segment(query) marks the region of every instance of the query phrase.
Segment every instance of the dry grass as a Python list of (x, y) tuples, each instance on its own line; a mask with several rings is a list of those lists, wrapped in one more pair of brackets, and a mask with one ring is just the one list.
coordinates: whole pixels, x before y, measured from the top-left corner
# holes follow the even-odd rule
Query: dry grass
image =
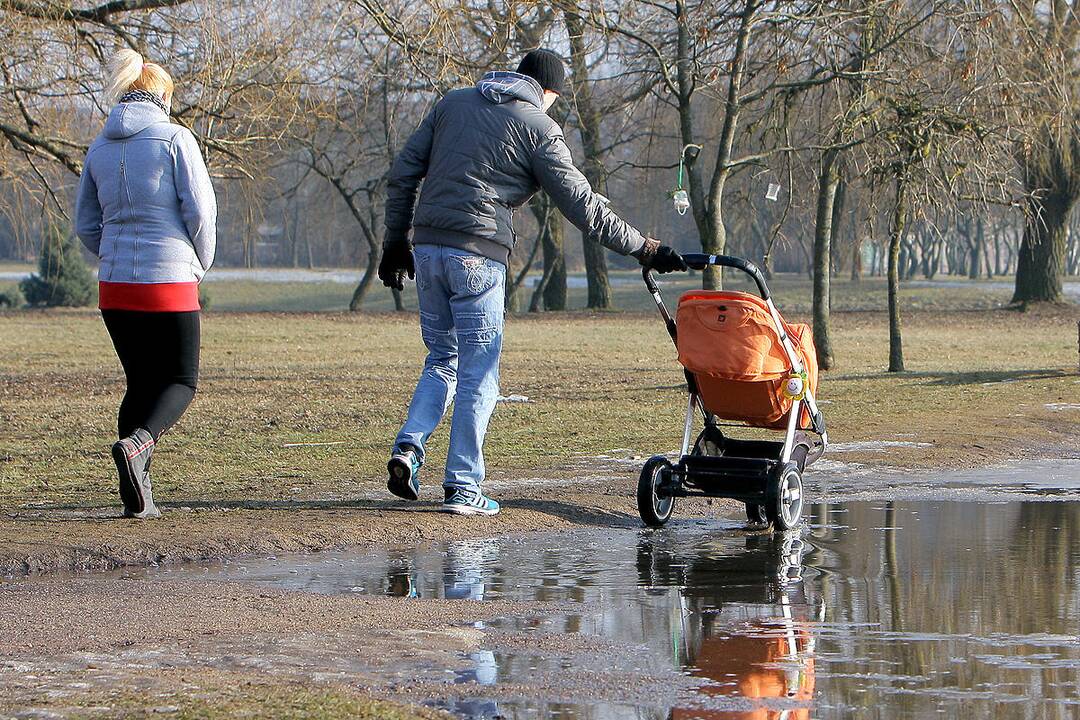
[[(299, 314), (209, 314), (204, 321), (203, 377), (197, 401), (172, 434), (164, 439), (154, 468), (159, 497), (297, 499), (344, 497), (380, 485), (388, 447), (403, 416), (423, 353), (414, 317), (395, 315)], [(833, 441), (903, 439), (932, 443), (932, 448), (893, 451), (887, 461), (906, 465), (975, 466), (990, 459), (1050, 452), (1080, 439), (1080, 412), (1045, 408), (1046, 404), (1080, 402), (1080, 377), (1076, 373), (1076, 308), (1033, 313), (1005, 311), (911, 313), (905, 329), (909, 373), (897, 376), (884, 373), (887, 337), (884, 317), (873, 312), (836, 315), (838, 369), (826, 375), (820, 390)], [(622, 447), (644, 455), (677, 447), (685, 398), (680, 370), (660, 322), (646, 314), (579, 315), (513, 318), (509, 321), (502, 375), (503, 392), (530, 396), (532, 403), (500, 405), (493, 421), (488, 454), (489, 470), (497, 474), (558, 475), (570, 459)], [(99, 318), (93, 311), (0, 313), (0, 506), (109, 503), (115, 493), (108, 454), (123, 377)], [(437, 478), (445, 430), (433, 439), (430, 473)], [(334, 445), (285, 447), (302, 442)]]

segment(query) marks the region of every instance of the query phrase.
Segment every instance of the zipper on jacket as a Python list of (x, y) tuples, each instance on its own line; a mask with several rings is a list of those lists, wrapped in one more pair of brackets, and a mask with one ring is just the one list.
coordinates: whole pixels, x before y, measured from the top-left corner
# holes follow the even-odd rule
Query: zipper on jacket
[(134, 209), (128, 184), (126, 174), (126, 156), (127, 140), (121, 144), (120, 173), (120, 178), (132, 223), (134, 232), (132, 259), (132, 281), (138, 281), (138, 251), (139, 239), (138, 226), (134, 219)]

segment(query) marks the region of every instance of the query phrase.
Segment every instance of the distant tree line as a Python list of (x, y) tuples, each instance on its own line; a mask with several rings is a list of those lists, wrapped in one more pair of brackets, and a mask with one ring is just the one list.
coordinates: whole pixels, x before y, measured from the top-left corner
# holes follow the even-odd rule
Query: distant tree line
[[(1061, 302), (1063, 275), (1080, 271), (1076, 203), (1080, 193), (1080, 110), (1075, 79), (1080, 66), (1080, 14), (1066, 0), (843, 0), (835, 2), (788, 0), (286, 0), (134, 0), (96, 5), (46, 0), (0, 0), (0, 257), (35, 257), (46, 227), (70, 212), (72, 184), (103, 114), (101, 62), (118, 47), (131, 46), (168, 67), (178, 81), (173, 119), (193, 129), (205, 148), (221, 199), (221, 261), (241, 266), (359, 266), (366, 270), (351, 303), (358, 310), (372, 287), (382, 239), (381, 216), (386, 173), (398, 148), (440, 93), (472, 83), (488, 68), (512, 68), (524, 50), (541, 45), (559, 50), (569, 65), (568, 89), (554, 110), (586, 176), (629, 221), (680, 248), (745, 255), (772, 272), (807, 272), (814, 280), (814, 326), (823, 365), (832, 363), (829, 323), (830, 280), (837, 275), (885, 274), (890, 284), (891, 370), (903, 369), (898, 283), (910, 277), (947, 274), (977, 277), (1015, 274), (1015, 303)], [(565, 309), (567, 270), (585, 268), (590, 308), (611, 306), (608, 266), (632, 266), (573, 232), (542, 196), (516, 214), (520, 238), (507, 289), (512, 308)], [(679, 188), (690, 198), (686, 216), (675, 214), (669, 195)], [(724, 277), (711, 270), (702, 277), (705, 287), (720, 288)], [(540, 278), (530, 298), (521, 293), (529, 272)]]

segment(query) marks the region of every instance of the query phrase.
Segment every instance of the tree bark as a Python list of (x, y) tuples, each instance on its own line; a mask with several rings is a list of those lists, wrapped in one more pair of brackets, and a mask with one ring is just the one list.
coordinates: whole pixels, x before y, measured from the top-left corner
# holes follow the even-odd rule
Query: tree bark
[(1061, 194), (1041, 200), (1033, 198), (1028, 203), (1028, 215), (1019, 251), (1013, 303), (1024, 305), (1037, 302), (1061, 302), (1063, 298), (1062, 280), (1067, 242), (1067, 224), (1075, 199)]
[(561, 311), (566, 309), (566, 300), (567, 292), (565, 258), (563, 252), (564, 241), (563, 224), (545, 195), (537, 195), (530, 205), (540, 227), (538, 239), (542, 249), (544, 270), (541, 278), (534, 289), (530, 302), (529, 312), (550, 311)]
[(543, 290), (543, 303), (545, 311), (565, 311), (567, 307), (567, 273), (564, 246), (565, 234), (562, 219), (553, 213), (549, 220), (549, 225), (543, 248), (545, 271), (550, 264), (552, 269), (548, 281)]
[[(730, 64), (727, 93), (724, 110), (724, 119), (719, 139), (716, 162), (708, 192), (706, 233), (702, 238), (703, 249), (709, 254), (722, 254), (726, 246), (726, 230), (723, 217), (723, 198), (726, 182), (732, 171), (732, 161), (735, 135), (741, 112), (741, 96), (750, 34), (762, 0), (746, 0), (740, 19), (740, 23)], [(703, 287), (707, 289), (722, 289), (722, 267), (710, 265), (703, 272)]]
[[(606, 180), (606, 170), (602, 161), (602, 151), (600, 142), (602, 117), (592, 98), (584, 33), (584, 21), (575, 11), (568, 10), (563, 13), (570, 44), (571, 83), (584, 155), (582, 172), (594, 190), (607, 195)], [(604, 247), (583, 232), (582, 239), (588, 290), (587, 306), (591, 309), (607, 309), (612, 306), (611, 291)]]
[(900, 251), (902, 239), (906, 230), (908, 207), (908, 199), (907, 180), (902, 169), (896, 178), (896, 190), (892, 221), (890, 230), (888, 260), (888, 295), (889, 317), (889, 372), (901, 372), (905, 370), (903, 355), (901, 321), (899, 302), (899, 293)]
[[(355, 201), (355, 191), (351, 193), (345, 190), (343, 183), (336, 177), (331, 182), (345, 200), (350, 210), (360, 227), (365, 240), (368, 246), (368, 258), (365, 271), (350, 301), (349, 310), (353, 312), (360, 311), (367, 293), (377, 275), (378, 265), (381, 259), (381, 237), (377, 230), (379, 226), (374, 194), (369, 194), (368, 201), (367, 215), (366, 219)], [(395, 297), (395, 306), (400, 299)]]
[(511, 273), (510, 268), (506, 269), (508, 277), (505, 288), (505, 304), (508, 312), (518, 312), (520, 308), (520, 295), (519, 291), (532, 267), (535, 262), (542, 240), (537, 236), (529, 255), (521, 269), (516, 275)]
[[(740, 97), (744, 78), (749, 38), (762, 0), (745, 0), (730, 62), (722, 128), (717, 144), (716, 161), (707, 189), (696, 162), (698, 155), (686, 156), (686, 176), (691, 209), (703, 251), (709, 254), (723, 254), (726, 244), (726, 229), (724, 224), (722, 204), (726, 182), (732, 171), (734, 139), (742, 105)], [(691, 27), (686, 0), (675, 0), (677, 27), (676, 50), (676, 95), (680, 124), (680, 135), (684, 147), (695, 144), (696, 138), (693, 123), (693, 107), (692, 100), (695, 89), (693, 46), (696, 28)], [(722, 289), (722, 267), (709, 265), (703, 273), (703, 288), (708, 289)]]
[(820, 173), (816, 214), (813, 260), (813, 331), (819, 367), (823, 370), (831, 369), (833, 363), (830, 332), (830, 286), (831, 244), (834, 233), (835, 207), (840, 181), (837, 150), (829, 149), (824, 154)]
[(983, 256), (984, 230), (982, 218), (980, 216), (976, 221), (974, 235), (970, 238), (971, 244), (970, 259), (968, 271), (968, 278), (971, 280), (977, 280), (981, 272)]
[(375, 277), (376, 277), (381, 254), (378, 247), (369, 249), (368, 259), (364, 273), (360, 281), (355, 289), (349, 304), (349, 311), (356, 312), (361, 310), (363, 303)]

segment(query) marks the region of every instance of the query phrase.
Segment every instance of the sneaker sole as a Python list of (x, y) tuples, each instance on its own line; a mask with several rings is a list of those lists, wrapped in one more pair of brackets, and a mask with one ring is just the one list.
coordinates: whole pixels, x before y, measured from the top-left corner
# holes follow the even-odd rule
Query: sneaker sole
[(111, 453), (118, 472), (119, 482), (119, 491), (124, 508), (125, 516), (137, 516), (145, 511), (145, 502), (138, 482), (134, 479), (123, 444), (118, 442), (113, 444)]
[(497, 514), (501, 509), (487, 510), (465, 505), (454, 504), (450, 505), (444, 503), (441, 507), (441, 512), (459, 515), (477, 515), (492, 516)]
[(136, 513), (131, 512), (125, 508), (124, 515), (125, 518), (138, 519), (143, 520), (161, 518), (161, 512), (155, 505), (145, 509), (142, 512)]
[[(387, 489), (394, 495), (402, 499), (414, 501), (419, 499), (418, 491), (408, 479), (411, 469), (403, 461), (393, 458), (386, 464), (389, 475), (387, 485)], [(398, 471), (402, 473), (398, 477)]]

